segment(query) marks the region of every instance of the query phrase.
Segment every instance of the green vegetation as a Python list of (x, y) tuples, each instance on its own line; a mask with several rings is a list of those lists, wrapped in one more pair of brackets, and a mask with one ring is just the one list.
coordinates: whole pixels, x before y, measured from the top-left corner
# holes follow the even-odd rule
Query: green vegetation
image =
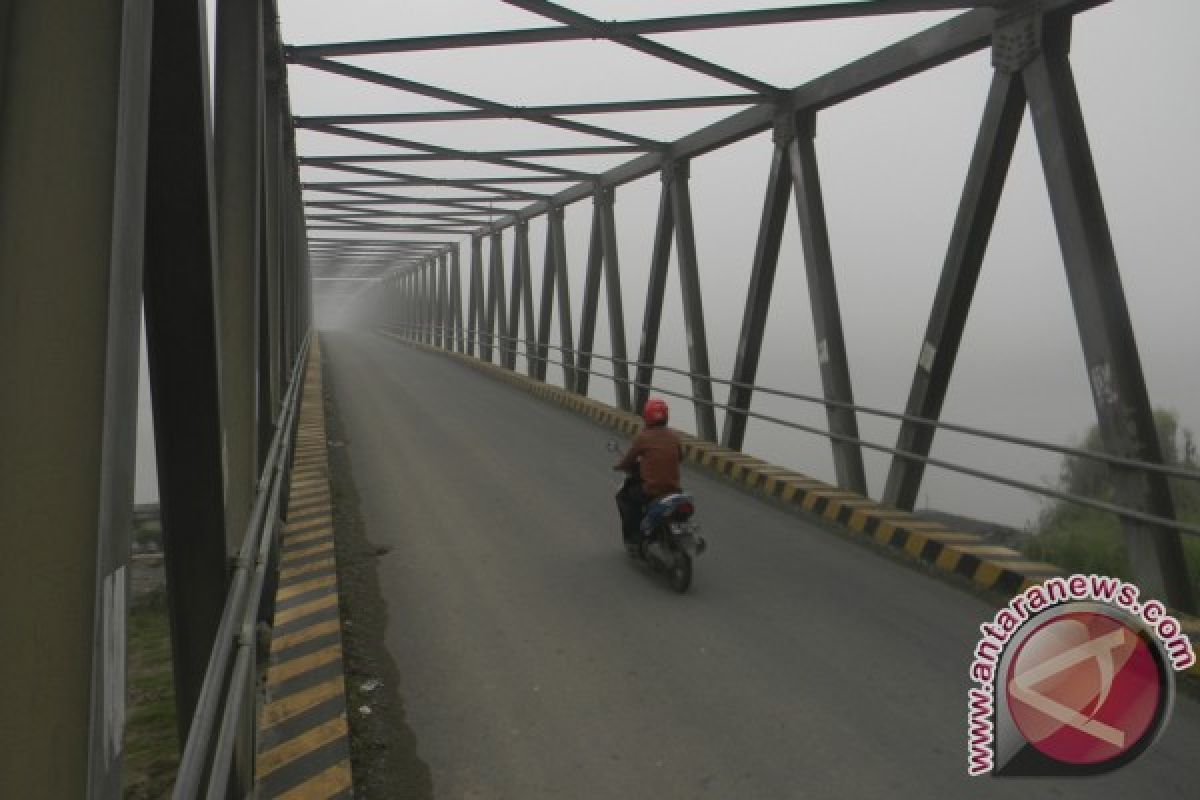
[[(1043, 511), (1025, 550), (1031, 557), (1057, 564), (1071, 572), (1096, 573), (1132, 579), (1123, 535), (1119, 520), (1113, 515), (1057, 500)], [(1059, 489), (1069, 493), (1102, 500), (1113, 500), (1113, 491), (1106, 465), (1097, 461), (1069, 456), (1064, 458), (1059, 474)], [(1197, 448), (1191, 431), (1181, 427), (1174, 412), (1156, 411), (1155, 420), (1165, 463), (1197, 469)], [(1194, 524), (1200, 523), (1200, 482), (1170, 479), (1178, 520)], [(1200, 593), (1200, 538), (1184, 534), (1182, 540), (1193, 587)], [(1089, 450), (1103, 451), (1097, 426), (1092, 425), (1079, 447)]]
[(126, 731), (125, 782), (124, 797), (128, 800), (155, 800), (169, 796), (178, 763), (179, 754), (168, 621), (164, 591), (159, 589), (135, 602), (130, 609), (128, 637), (128, 711)]

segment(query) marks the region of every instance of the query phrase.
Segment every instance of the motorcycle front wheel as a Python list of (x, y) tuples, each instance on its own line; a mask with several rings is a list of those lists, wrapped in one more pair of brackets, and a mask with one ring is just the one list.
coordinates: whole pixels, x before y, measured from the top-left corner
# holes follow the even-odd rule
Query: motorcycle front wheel
[(672, 588), (679, 593), (687, 592), (692, 580), (692, 558), (685, 552), (679, 551), (674, 554), (674, 558), (669, 575)]

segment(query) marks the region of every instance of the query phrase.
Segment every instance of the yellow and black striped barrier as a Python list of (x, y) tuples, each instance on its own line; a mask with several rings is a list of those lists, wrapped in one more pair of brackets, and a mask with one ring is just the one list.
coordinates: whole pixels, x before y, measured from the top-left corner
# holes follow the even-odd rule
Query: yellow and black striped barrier
[(264, 703), (260, 714), (257, 765), (258, 797), (309, 800), (352, 797), (352, 787), (332, 514), (328, 474), (319, 346), (314, 339), (303, 390), (289, 496), (287, 522), (281, 536), (279, 581), (276, 596)]

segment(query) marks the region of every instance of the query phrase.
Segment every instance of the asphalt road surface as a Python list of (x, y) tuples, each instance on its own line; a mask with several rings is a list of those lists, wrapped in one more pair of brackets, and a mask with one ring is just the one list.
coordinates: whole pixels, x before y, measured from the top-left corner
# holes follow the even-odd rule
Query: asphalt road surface
[(964, 591), (930, 578), (696, 471), (684, 473), (711, 549), (697, 563), (695, 585), (682, 597), (626, 557), (619, 543), (607, 430), (453, 361), (375, 333), (324, 333), (323, 346), (368, 538), (393, 550), (378, 562), (387, 611), (386, 646), (397, 664), (408, 719), (438, 798), (747, 798), (1200, 797), (1200, 705), (1180, 696), (1163, 738), (1142, 759), (1109, 776), (1074, 781), (970, 779), (966, 776), (965, 722), (969, 662), (980, 624), (996, 611)]

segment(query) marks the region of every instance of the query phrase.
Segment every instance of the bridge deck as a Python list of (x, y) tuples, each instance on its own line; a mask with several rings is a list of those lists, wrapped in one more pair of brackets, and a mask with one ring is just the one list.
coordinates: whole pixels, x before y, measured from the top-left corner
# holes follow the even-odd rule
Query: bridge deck
[[(965, 720), (968, 663), (979, 625), (994, 612), (982, 601), (818, 528), (696, 471), (685, 475), (713, 548), (699, 563), (693, 593), (681, 598), (628, 561), (619, 547), (605, 430), (442, 358), (372, 334), (333, 333), (322, 338), (367, 537), (393, 550), (378, 563), (388, 616), (386, 644), (398, 668), (407, 716), (438, 797), (641, 797), (1026, 796), (1028, 783), (966, 779)], [(1152, 784), (1162, 796), (1193, 796), (1192, 761), (1200, 734), (1200, 706), (1181, 697), (1162, 741), (1141, 760), (1104, 779), (1043, 787), (1061, 797), (1136, 796)]]

